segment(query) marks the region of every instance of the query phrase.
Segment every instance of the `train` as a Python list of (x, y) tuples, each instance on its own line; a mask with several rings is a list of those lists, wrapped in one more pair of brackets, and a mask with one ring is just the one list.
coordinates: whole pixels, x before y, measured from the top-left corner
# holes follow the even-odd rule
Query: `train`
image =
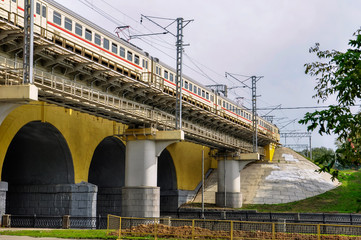
[[(89, 50), (88, 54), (85, 52), (84, 56), (88, 57), (136, 80), (146, 82), (158, 80), (162, 82), (163, 91), (171, 96), (176, 97), (176, 70), (160, 60), (125, 40), (93, 23), (76, 13), (70, 10), (53, 0), (34, 0), (34, 34), (43, 35), (45, 31), (52, 34), (46, 34), (45, 36), (53, 41), (55, 37), (60, 40), (54, 41), (60, 44), (64, 44), (62, 39), (67, 39), (66, 48), (80, 52), (79, 46)], [(211, 89), (191, 78), (183, 74), (182, 81), (182, 91), (183, 99), (196, 107), (200, 107), (219, 115), (224, 118), (250, 129), (252, 128), (252, 115), (251, 111), (224, 96), (218, 94)], [(24, 21), (20, 18), (16, 20), (16, 16), (24, 16), (24, 0), (0, 0), (0, 8), (4, 9), (1, 17), (22, 26)], [(274, 124), (261, 117), (257, 116), (257, 126), (259, 134), (264, 135), (279, 143), (280, 136), (278, 127)], [(12, 14), (4, 14), (3, 12), (14, 13)]]

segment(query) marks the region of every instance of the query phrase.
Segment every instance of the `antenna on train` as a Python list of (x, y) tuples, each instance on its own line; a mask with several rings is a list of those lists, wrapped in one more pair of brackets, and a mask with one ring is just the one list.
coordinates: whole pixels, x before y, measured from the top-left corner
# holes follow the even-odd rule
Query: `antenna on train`
[[(144, 18), (164, 30), (164, 32), (147, 34), (135, 35), (131, 35), (129, 39), (136, 38), (142, 36), (158, 35), (163, 34), (170, 34), (176, 38), (177, 55), (176, 60), (176, 102), (175, 129), (180, 130), (182, 129), (182, 70), (182, 58), (183, 54), (184, 46), (189, 46), (189, 44), (183, 44), (183, 30), (189, 23), (194, 20), (185, 20), (180, 17), (175, 19), (158, 17), (141, 15), (140, 23), (142, 23)], [(171, 21), (171, 23), (165, 26), (165, 27), (158, 23), (152, 19)], [(167, 29), (175, 23), (177, 27), (176, 35)]]

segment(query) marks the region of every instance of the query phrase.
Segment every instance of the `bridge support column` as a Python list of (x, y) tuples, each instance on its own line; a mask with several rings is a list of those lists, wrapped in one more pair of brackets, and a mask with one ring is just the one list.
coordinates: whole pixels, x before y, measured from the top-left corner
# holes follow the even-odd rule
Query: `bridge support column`
[(259, 160), (259, 153), (253, 154), (242, 154), (236, 157), (224, 157), (223, 159), (219, 159), (218, 164), (218, 192), (216, 192), (216, 205), (222, 207), (238, 208), (242, 207), (242, 197), (240, 181), (240, 171), (249, 163), (256, 160)]
[(183, 131), (158, 131), (152, 128), (146, 129), (128, 129), (125, 134), (127, 143), (126, 147), (125, 168), (125, 186), (122, 190), (122, 216), (129, 217), (159, 217), (160, 213), (160, 189), (157, 185), (157, 159), (163, 150), (169, 145), (173, 143), (184, 139), (184, 135)]

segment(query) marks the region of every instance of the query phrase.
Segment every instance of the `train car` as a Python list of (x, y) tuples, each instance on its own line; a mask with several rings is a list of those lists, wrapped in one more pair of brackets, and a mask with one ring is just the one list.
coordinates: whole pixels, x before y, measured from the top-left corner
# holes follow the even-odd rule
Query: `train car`
[[(176, 97), (176, 70), (134, 45), (105, 30), (52, 0), (34, 0), (34, 32), (54, 42), (62, 45), (69, 49), (85, 56), (92, 60), (100, 63), (136, 80), (142, 81), (161, 88), (164, 92)], [(252, 114), (249, 110), (225, 97), (218, 95), (211, 90), (188, 76), (183, 76), (182, 81), (182, 87), (183, 99), (190, 103), (219, 115), (226, 119), (249, 128), (252, 128)], [(0, 7), (12, 13), (10, 17), (10, 21), (17, 25), (23, 26), (24, 6), (24, 0), (0, 0)], [(257, 126), (260, 133), (279, 141), (279, 134), (277, 126), (257, 116)], [(9, 19), (9, 16), (1, 16), (1, 17)]]

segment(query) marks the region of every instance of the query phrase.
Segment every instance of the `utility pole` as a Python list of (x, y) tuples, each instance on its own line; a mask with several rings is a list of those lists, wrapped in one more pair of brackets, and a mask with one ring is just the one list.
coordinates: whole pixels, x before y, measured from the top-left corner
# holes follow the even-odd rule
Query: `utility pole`
[(26, 84), (33, 84), (33, 59), (34, 39), (34, 34), (33, 30), (34, 22), (34, 6), (33, 8), (34, 1), (32, 0), (25, 0), (24, 11), (24, 34), (23, 65), (23, 83)]
[[(180, 17), (175, 19), (156, 17), (141, 15), (141, 23), (143, 18), (143, 17), (164, 30), (166, 32), (148, 34), (134, 35), (130, 36), (130, 39), (141, 36), (157, 35), (164, 34), (168, 33), (176, 37), (176, 46), (177, 50), (176, 59), (176, 99), (175, 120), (175, 129), (180, 130), (182, 129), (182, 71), (182, 65), (183, 47), (188, 45), (183, 44), (183, 31), (184, 27), (194, 20), (185, 20)], [(172, 21), (171, 23), (164, 27), (152, 19), (158, 19)], [(173, 23), (177, 23), (177, 33), (175, 34), (169, 31), (168, 29)]]
[[(250, 76), (252, 77), (235, 74), (234, 74), (226, 72), (225, 75), (226, 77), (229, 76), (241, 83), (246, 87), (252, 90), (252, 128), (253, 136), (252, 140), (253, 144), (253, 152), (256, 153), (258, 152), (258, 140), (257, 115), (257, 108), (256, 101), (257, 103), (256, 87), (256, 82), (264, 76), (256, 77), (258, 76)], [(251, 87), (250, 87), (244, 83), (244, 82), (248, 80), (251, 79), (252, 83)], [(239, 76), (246, 77), (248, 78), (242, 81), (240, 80), (236, 77), (234, 76)]]
[(177, 32), (176, 39), (177, 37), (176, 45), (177, 49), (176, 66), (176, 84), (177, 82), (176, 89), (176, 113), (175, 128), (181, 130), (182, 128), (182, 87), (183, 83), (182, 78), (182, 66), (183, 44), (183, 18), (177, 18)]

